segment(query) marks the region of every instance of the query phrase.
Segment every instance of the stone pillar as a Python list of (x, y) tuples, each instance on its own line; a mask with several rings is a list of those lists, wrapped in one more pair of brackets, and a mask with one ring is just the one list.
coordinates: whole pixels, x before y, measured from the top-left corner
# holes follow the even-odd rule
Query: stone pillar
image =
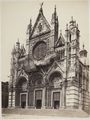
[(65, 79), (64, 79), (62, 88), (63, 92), (63, 108), (66, 108), (66, 92), (67, 88), (66, 90), (66, 84), (67, 84)]
[(26, 108), (28, 108), (28, 93), (27, 91), (26, 98)]
[(33, 101), (33, 107), (35, 107), (35, 91), (34, 89)]
[(46, 88), (43, 88), (42, 95), (42, 108), (45, 108), (45, 96)]
[(79, 90), (79, 109), (82, 109), (82, 95), (80, 94), (82, 94)]
[(15, 107), (15, 91), (13, 91), (12, 94), (12, 107)]
[(64, 87), (63, 85), (60, 93), (60, 103), (61, 103), (59, 107), (60, 109), (65, 107), (64, 102), (64, 98), (65, 100), (64, 95)]
[(12, 107), (12, 92), (10, 90), (9, 94), (8, 105), (9, 108)]

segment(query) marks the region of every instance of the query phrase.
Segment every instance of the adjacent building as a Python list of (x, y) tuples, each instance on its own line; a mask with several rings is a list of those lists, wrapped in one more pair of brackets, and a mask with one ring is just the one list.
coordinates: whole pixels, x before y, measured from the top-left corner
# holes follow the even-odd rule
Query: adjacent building
[(1, 82), (1, 88), (2, 92), (0, 93), (2, 93), (2, 97), (0, 98), (2, 98), (1, 102), (2, 104), (2, 108), (7, 108), (8, 106), (8, 102), (9, 98), (8, 100), (9, 95), (8, 86), (8, 82)]

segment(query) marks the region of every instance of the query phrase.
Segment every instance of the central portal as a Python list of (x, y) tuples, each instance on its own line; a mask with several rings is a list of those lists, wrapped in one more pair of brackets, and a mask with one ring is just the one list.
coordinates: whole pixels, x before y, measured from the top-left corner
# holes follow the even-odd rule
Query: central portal
[(37, 109), (41, 109), (42, 105), (42, 100), (36, 100), (36, 107)]
[(36, 91), (35, 92), (35, 103), (36, 109), (41, 109), (42, 105), (42, 90), (38, 90)]
[(26, 94), (21, 94), (21, 108), (25, 108), (26, 106)]
[(53, 105), (54, 109), (59, 109), (60, 105), (60, 92), (54, 92), (53, 95)]

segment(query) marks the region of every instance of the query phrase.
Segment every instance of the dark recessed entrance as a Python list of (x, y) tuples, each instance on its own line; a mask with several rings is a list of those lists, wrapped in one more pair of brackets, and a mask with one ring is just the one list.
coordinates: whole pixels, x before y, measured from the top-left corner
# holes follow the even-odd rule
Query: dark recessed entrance
[(59, 101), (54, 101), (54, 109), (59, 109)]
[(21, 107), (24, 108), (26, 107), (26, 102), (21, 102)]
[(35, 103), (36, 109), (41, 109), (42, 105), (42, 90), (38, 90), (36, 91), (35, 92)]
[(37, 109), (41, 109), (42, 105), (42, 100), (36, 100), (36, 107)]
[(24, 108), (26, 107), (26, 94), (21, 94), (21, 107)]
[(54, 92), (53, 95), (53, 105), (54, 109), (59, 109), (60, 103), (60, 92)]

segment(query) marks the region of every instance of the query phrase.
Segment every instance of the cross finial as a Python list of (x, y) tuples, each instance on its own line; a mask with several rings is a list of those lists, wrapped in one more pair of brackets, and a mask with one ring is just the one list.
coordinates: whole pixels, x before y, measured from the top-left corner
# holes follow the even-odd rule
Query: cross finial
[(71, 16), (71, 21), (73, 21), (73, 16)]
[(54, 12), (56, 15), (56, 4), (54, 8)]
[(84, 45), (83, 43), (83, 50), (85, 46)]
[(30, 17), (30, 23), (31, 25), (32, 20)]
[(17, 42), (19, 43), (19, 38), (17, 38)]
[(39, 13), (43, 13), (42, 6), (43, 6), (43, 2), (39, 5), (41, 6), (39, 11), (41, 12)]
[(55, 11), (56, 9), (56, 4), (55, 6)]
[(41, 3), (41, 9), (42, 7), (44, 2)]

